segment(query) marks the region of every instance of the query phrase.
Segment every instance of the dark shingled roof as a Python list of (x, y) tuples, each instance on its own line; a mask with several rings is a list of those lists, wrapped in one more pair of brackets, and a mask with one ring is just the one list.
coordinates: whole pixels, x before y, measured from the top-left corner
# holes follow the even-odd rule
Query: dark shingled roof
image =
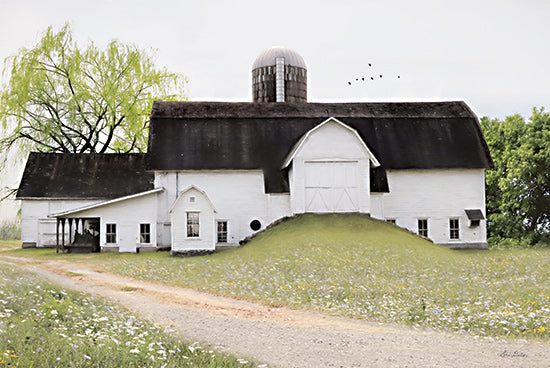
[[(334, 117), (356, 130), (385, 169), (491, 168), (493, 164), (477, 118), (464, 102), (371, 103), (234, 103), (212, 102), (155, 102), (152, 110), (149, 136), (147, 166), (150, 170), (206, 170), (229, 169), (262, 169), (265, 176), (265, 188), (268, 193), (288, 192), (287, 174), (279, 169), (285, 158), (299, 139), (308, 131), (329, 117)], [(373, 191), (384, 191), (384, 173), (378, 172), (374, 182), (381, 186)]]
[(54, 153), (37, 153), (33, 152), (29, 155), (17, 195), (17, 199), (30, 198), (91, 198), (112, 199), (153, 189), (154, 174), (145, 170), (145, 154), (76, 154)]

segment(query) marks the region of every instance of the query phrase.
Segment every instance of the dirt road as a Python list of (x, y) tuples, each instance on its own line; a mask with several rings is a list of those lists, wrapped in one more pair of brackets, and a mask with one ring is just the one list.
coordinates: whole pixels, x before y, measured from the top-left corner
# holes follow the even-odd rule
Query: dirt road
[(550, 344), (507, 342), (492, 342), (467, 336), (352, 320), (284, 308), (275, 308), (228, 298), (219, 297), (186, 289), (133, 280), (109, 273), (98, 272), (78, 264), (72, 264), (64, 260), (36, 263), (31, 260), (2, 256), (0, 260), (20, 264), (45, 279), (62, 287), (95, 295), (112, 301), (179, 334), (185, 339), (236, 353), (273, 367), (488, 367), (550, 367)]

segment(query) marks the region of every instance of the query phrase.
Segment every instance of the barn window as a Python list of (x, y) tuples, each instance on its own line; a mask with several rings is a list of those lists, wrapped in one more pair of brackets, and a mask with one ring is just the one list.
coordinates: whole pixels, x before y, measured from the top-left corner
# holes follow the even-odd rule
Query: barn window
[(480, 224), (480, 220), (470, 220), (470, 227), (478, 227)]
[(220, 243), (226, 243), (227, 241), (227, 221), (218, 221), (217, 224), (217, 242)]
[(140, 224), (140, 243), (142, 244), (146, 244), (151, 242), (151, 228), (149, 223), (144, 223)]
[(199, 213), (197, 212), (187, 212), (187, 237), (199, 237)]
[(459, 239), (459, 219), (455, 219), (450, 219), (449, 222), (449, 231), (450, 239)]
[(426, 219), (418, 219), (418, 234), (419, 236), (427, 238), (428, 236), (428, 220)]
[(396, 224), (396, 219), (392, 218), (386, 218), (385, 221), (393, 224)]
[(112, 223), (107, 223), (106, 226), (106, 243), (116, 243), (116, 224)]

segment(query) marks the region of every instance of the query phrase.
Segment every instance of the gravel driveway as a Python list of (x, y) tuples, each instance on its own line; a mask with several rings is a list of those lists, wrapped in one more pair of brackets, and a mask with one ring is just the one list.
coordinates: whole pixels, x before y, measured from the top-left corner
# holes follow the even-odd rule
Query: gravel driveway
[(346, 319), (284, 308), (277, 308), (201, 293), (186, 289), (133, 280), (109, 273), (98, 272), (63, 260), (39, 263), (17, 257), (1, 257), (6, 261), (23, 264), (25, 268), (62, 287), (91, 294), (113, 301), (134, 312), (180, 335), (187, 340), (236, 353), (272, 367), (491, 367), (550, 367), (550, 343), (489, 341), (461, 335)]

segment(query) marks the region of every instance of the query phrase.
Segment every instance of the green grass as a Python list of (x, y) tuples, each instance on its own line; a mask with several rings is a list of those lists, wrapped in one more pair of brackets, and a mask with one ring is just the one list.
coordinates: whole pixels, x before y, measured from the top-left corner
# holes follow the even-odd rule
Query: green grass
[(11, 249), (16, 249), (21, 248), (21, 242), (20, 240), (12, 239), (0, 239), (0, 248)]
[(241, 359), (217, 353), (194, 344), (187, 344), (159, 330), (149, 323), (113, 306), (39, 282), (32, 275), (23, 273), (14, 266), (0, 263), (0, 367), (16, 366), (27, 367), (250, 367), (254, 365)]
[[(306, 308), (355, 318), (404, 324), (441, 330), (466, 332), (478, 336), (523, 338), (549, 340), (550, 300), (550, 249), (525, 250), (454, 251), (437, 246), (393, 225), (362, 216), (344, 215), (304, 215), (264, 232), (245, 246), (208, 256), (185, 258), (171, 258), (165, 253), (133, 254), (69, 255), (74, 261), (84, 261), (97, 267), (136, 278), (192, 288), (222, 295), (260, 301), (267, 304)], [(55, 253), (23, 250), (15, 253), (54, 258)]]

